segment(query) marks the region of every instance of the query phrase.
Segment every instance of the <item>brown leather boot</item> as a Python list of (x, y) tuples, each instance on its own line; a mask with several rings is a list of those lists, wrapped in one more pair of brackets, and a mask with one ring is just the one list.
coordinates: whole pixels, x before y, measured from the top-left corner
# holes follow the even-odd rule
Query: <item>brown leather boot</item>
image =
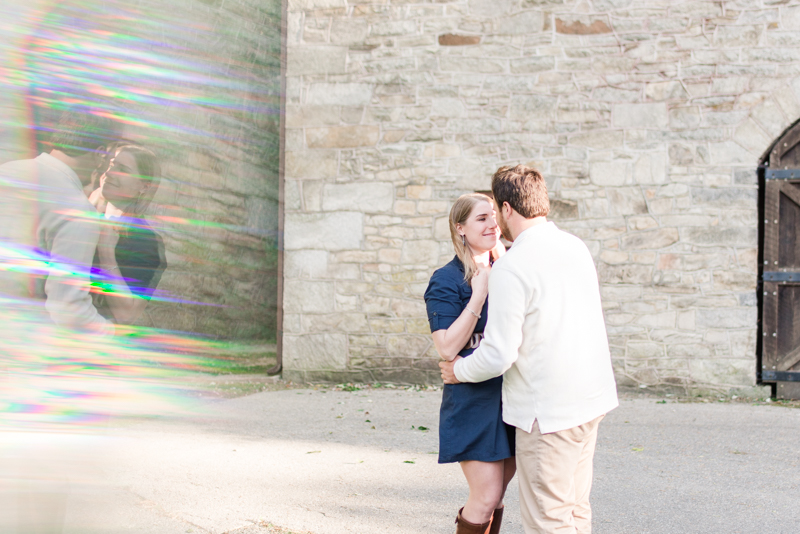
[(474, 524), (467, 521), (462, 517), (461, 513), (463, 510), (463, 506), (459, 511), (456, 520), (457, 529), (456, 530), (456, 534), (485, 534), (491, 523), (491, 521), (481, 524)]
[(487, 534), (499, 534), (503, 516), (504, 506), (494, 510), (493, 514)]

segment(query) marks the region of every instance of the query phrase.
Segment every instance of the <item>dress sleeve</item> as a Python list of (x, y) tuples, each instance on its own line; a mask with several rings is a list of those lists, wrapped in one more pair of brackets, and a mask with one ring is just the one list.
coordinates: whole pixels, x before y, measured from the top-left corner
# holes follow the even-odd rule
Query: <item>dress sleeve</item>
[(431, 332), (449, 328), (462, 313), (463, 309), (458, 288), (459, 280), (437, 270), (432, 277), (424, 296)]

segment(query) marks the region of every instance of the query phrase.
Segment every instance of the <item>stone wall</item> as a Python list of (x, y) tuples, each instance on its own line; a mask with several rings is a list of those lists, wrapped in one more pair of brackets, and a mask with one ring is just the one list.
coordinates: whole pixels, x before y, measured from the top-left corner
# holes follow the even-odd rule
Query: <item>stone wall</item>
[(522, 162), (539, 168), (546, 177), (554, 208), (551, 219), (586, 242), (598, 265), (614, 364), (620, 384), (724, 388), (754, 385), (756, 373), (757, 190), (756, 169), (759, 155), (800, 112), (800, 1), (553, 0), (464, 0), (418, 3), (400, 1), (290, 0), (287, 13), (285, 346), (284, 376), (302, 379), (437, 381), (436, 360), (421, 298), (432, 270), (453, 257), (445, 218), (452, 200), (462, 193), (489, 188), (490, 175), (499, 165)]
[(0, 71), (2, 75), (0, 155), (4, 161), (37, 154), (28, 126), (45, 124), (66, 103), (80, 101), (119, 118), (125, 126), (125, 135), (151, 147), (160, 155), (165, 176), (148, 216), (164, 238), (169, 266), (159, 286), (162, 298), (151, 301), (140, 321), (142, 325), (238, 340), (275, 341), (277, 308), (278, 163), (280, 92), (280, 3), (257, 0), (90, 1), (14, 3), (0, 7), (0, 14), (9, 25), (0, 28)]

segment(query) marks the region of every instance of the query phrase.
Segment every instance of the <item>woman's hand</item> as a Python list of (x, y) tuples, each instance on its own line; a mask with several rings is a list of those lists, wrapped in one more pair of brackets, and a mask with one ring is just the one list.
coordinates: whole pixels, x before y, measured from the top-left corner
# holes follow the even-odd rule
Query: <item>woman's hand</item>
[(491, 270), (491, 266), (481, 266), (479, 265), (477, 270), (473, 276), (471, 283), (473, 295), (474, 297), (478, 297), (484, 303), (488, 293), (488, 287), (489, 277)]
[(91, 204), (96, 208), (99, 213), (105, 213), (107, 204), (106, 200), (103, 196), (101, 192), (101, 188), (97, 188), (89, 195), (88, 199)]

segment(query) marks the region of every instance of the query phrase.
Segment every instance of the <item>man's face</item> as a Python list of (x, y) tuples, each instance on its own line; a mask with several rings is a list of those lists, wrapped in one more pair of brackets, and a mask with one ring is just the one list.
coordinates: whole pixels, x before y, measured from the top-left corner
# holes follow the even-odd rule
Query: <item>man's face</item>
[(496, 213), (496, 220), (499, 227), (501, 231), (502, 236), (505, 240), (509, 242), (513, 242), (510, 230), (505, 219), (503, 215), (503, 209), (506, 204), (504, 202), (504, 205), (499, 207)]

